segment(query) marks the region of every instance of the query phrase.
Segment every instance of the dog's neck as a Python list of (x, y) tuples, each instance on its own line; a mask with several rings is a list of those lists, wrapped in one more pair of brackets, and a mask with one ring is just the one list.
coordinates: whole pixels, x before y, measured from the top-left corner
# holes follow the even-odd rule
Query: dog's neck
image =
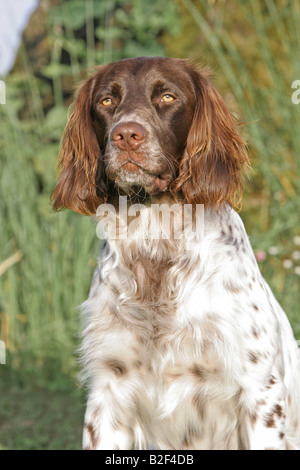
[[(134, 248), (139, 254), (151, 259), (166, 259), (167, 254), (170, 258), (188, 248), (187, 243), (194, 239), (201, 237), (204, 227), (204, 209), (202, 205), (193, 206), (174, 199), (169, 193), (158, 197), (145, 198), (142, 202), (134, 202), (126, 196), (120, 196), (98, 207), (96, 217), (99, 222), (99, 234), (109, 241), (114, 241), (115, 245), (121, 247), (125, 246)], [(158, 254), (162, 251), (166, 254), (163, 256)]]

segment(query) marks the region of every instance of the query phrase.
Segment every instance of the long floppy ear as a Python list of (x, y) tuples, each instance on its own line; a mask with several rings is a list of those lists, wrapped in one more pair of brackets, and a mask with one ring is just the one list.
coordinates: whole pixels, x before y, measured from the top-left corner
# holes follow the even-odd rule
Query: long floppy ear
[(103, 170), (100, 155), (100, 150), (93, 125), (92, 114), (92, 95), (95, 78), (91, 77), (83, 83), (79, 89), (75, 103), (74, 109), (69, 118), (63, 135), (58, 166), (59, 174), (58, 182), (51, 195), (51, 200), (53, 204), (53, 209), (57, 211), (64, 208), (69, 208), (76, 212), (88, 215), (95, 214), (97, 207), (106, 197), (106, 190), (101, 173)]
[(206, 204), (215, 209), (221, 209), (227, 201), (231, 205), (235, 204), (238, 195), (240, 198), (243, 186), (243, 174), (250, 168), (249, 161), (245, 148), (245, 143), (239, 134), (233, 117), (219, 94), (208, 79), (208, 73), (194, 71), (193, 78), (195, 88), (196, 102), (193, 120), (188, 136), (185, 151), (179, 169), (179, 175), (175, 182), (175, 190), (182, 192), (188, 203)]

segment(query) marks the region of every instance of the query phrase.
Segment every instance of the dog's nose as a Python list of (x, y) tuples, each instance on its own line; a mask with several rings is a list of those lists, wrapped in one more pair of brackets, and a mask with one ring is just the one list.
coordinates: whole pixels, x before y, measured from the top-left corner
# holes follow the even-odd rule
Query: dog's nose
[(135, 122), (125, 122), (116, 125), (111, 135), (113, 143), (122, 150), (137, 150), (140, 146), (145, 140), (146, 131), (141, 125)]

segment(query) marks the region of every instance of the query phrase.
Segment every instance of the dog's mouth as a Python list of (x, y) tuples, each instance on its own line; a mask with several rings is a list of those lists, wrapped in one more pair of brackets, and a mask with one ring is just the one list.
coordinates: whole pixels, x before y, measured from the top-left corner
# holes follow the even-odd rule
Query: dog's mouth
[(154, 185), (158, 190), (163, 191), (167, 190), (170, 182), (170, 177), (167, 175), (156, 174), (146, 169), (139, 163), (131, 159), (127, 159), (121, 166), (121, 168), (133, 176), (136, 174), (141, 177), (146, 176), (146, 183), (149, 179), (149, 178), (153, 180)]
[(142, 186), (149, 194), (167, 191), (171, 180), (170, 174), (164, 173), (157, 173), (147, 168), (142, 164), (131, 158), (128, 158), (117, 166), (118, 168), (108, 172), (108, 177), (112, 180), (121, 188), (129, 188), (132, 186)]

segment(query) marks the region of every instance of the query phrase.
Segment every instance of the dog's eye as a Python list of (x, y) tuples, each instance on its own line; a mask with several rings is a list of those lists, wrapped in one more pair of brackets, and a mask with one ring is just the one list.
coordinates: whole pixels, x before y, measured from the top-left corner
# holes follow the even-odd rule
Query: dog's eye
[(108, 106), (112, 105), (112, 99), (110, 98), (106, 98), (102, 100), (101, 104), (104, 106)]
[(167, 103), (171, 102), (175, 100), (175, 97), (169, 94), (165, 94), (161, 99), (161, 102)]

